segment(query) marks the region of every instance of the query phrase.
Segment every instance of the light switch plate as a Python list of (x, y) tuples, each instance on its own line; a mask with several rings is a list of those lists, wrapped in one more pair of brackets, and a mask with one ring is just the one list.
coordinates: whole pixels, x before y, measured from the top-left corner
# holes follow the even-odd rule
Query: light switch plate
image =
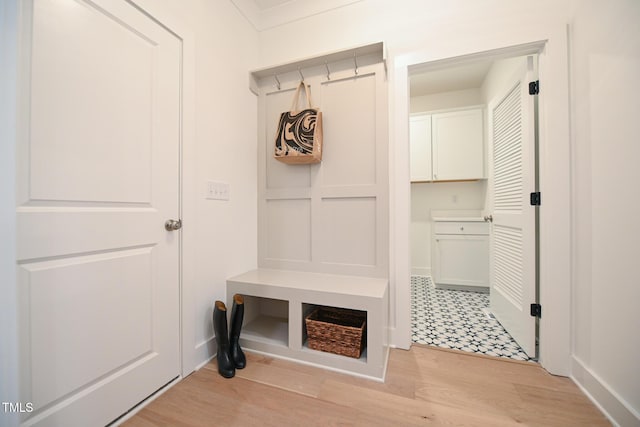
[(206, 194), (206, 199), (215, 200), (223, 200), (228, 201), (230, 198), (230, 188), (228, 183), (219, 181), (207, 181)]

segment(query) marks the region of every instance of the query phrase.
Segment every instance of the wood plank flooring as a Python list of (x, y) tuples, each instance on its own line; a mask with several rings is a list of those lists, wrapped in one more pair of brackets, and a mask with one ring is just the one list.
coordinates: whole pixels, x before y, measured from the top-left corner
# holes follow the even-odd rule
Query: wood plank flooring
[(247, 353), (247, 368), (238, 371), (233, 379), (225, 379), (218, 375), (214, 361), (180, 382), (124, 423), (125, 427), (182, 426), (411, 426), (417, 425), (476, 426), (609, 426), (609, 422), (570, 379), (551, 375), (538, 365), (530, 362), (520, 362), (415, 345), (408, 351), (395, 349), (391, 350), (386, 382), (380, 383), (256, 354)]

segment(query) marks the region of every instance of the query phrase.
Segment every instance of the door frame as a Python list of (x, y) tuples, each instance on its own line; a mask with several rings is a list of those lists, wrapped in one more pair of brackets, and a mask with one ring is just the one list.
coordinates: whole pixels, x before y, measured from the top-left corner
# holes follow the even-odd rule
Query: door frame
[[(0, 312), (0, 358), (3, 362), (0, 366), (0, 402), (19, 402), (19, 369), (17, 318), (16, 245), (16, 215), (15, 211), (16, 175), (16, 163), (15, 158), (17, 137), (16, 108), (18, 100), (17, 94), (19, 25), (20, 0), (6, 0), (0, 3), (0, 25), (3, 29), (4, 36), (0, 45), (0, 91), (3, 95), (0, 99), (0, 140), (4, 142), (0, 146), (0, 195), (0, 223), (2, 227), (0, 242)], [(1, 420), (9, 425), (18, 424), (18, 413), (3, 413), (0, 413)]]
[(390, 145), (391, 256), (390, 282), (395, 299), (391, 308), (391, 343), (397, 347), (408, 349), (411, 345), (410, 330), (410, 245), (409, 230), (410, 224), (409, 129), (409, 91), (408, 78), (412, 68), (419, 66), (447, 66), (477, 58), (522, 56), (529, 54), (539, 54), (539, 76), (541, 83), (539, 98), (539, 166), (540, 190), (543, 194), (543, 202), (540, 208), (540, 302), (543, 306), (543, 315), (540, 320), (540, 364), (551, 373), (568, 376), (570, 372), (571, 339), (570, 266), (571, 259), (570, 224), (570, 160), (568, 39), (566, 24), (523, 28), (518, 36), (494, 36), (505, 40), (483, 39), (471, 40), (463, 46), (415, 51), (395, 58), (393, 72), (392, 136), (396, 141)]

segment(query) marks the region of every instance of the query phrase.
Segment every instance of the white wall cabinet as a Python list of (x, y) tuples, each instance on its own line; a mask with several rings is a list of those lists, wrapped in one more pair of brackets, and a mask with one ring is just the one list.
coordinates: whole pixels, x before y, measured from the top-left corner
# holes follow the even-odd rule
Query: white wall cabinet
[(413, 115), (410, 120), (410, 136), (411, 182), (474, 180), (485, 178), (485, 160), (483, 114), (482, 107), (447, 112)]
[(489, 224), (478, 220), (457, 221), (441, 220), (436, 220), (434, 224), (433, 240), (434, 248), (433, 273), (436, 286), (442, 286), (489, 287)]
[(410, 174), (412, 182), (429, 181), (433, 181), (432, 164), (431, 120), (431, 115), (427, 114), (421, 114), (410, 117)]

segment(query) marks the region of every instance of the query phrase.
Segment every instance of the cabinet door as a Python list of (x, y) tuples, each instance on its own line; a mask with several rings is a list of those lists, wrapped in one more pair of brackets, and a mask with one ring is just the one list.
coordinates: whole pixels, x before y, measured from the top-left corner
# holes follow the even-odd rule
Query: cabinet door
[(410, 117), (410, 169), (411, 181), (432, 181), (432, 159), (431, 136), (431, 115), (419, 115)]
[(488, 236), (470, 235), (435, 235), (434, 268), (434, 277), (436, 285), (440, 284), (485, 287), (489, 287), (489, 243)]
[(481, 108), (468, 110), (432, 114), (432, 128), (433, 172), (434, 180), (449, 180), (480, 179), (485, 177), (484, 170), (484, 143), (483, 116)]

